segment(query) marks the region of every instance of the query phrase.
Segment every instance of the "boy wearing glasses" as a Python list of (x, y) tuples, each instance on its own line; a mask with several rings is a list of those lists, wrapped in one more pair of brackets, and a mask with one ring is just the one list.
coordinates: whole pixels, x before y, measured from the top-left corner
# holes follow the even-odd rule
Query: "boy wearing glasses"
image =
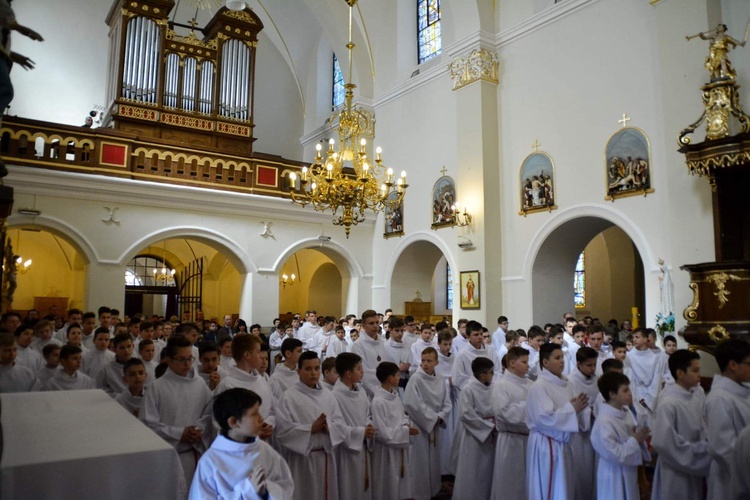
[(192, 369), (192, 345), (185, 337), (174, 337), (169, 339), (165, 351), (168, 367), (163, 376), (153, 381), (144, 395), (139, 418), (150, 428), (166, 441), (176, 448), (187, 484), (191, 484), (198, 460), (210, 443), (211, 433), (208, 427), (211, 422), (211, 407), (212, 395), (206, 384)]

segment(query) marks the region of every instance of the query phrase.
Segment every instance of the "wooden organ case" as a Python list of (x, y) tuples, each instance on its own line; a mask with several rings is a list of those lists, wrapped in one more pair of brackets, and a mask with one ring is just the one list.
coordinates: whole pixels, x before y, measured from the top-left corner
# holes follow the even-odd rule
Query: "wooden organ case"
[(188, 36), (178, 35), (170, 25), (168, 17), (175, 4), (174, 0), (116, 0), (107, 17), (110, 42), (106, 123), (117, 129), (144, 137), (151, 137), (248, 156), (252, 153), (253, 127), (254, 72), (257, 35), (263, 28), (262, 22), (250, 9), (232, 11), (223, 6), (202, 30), (193, 29)]

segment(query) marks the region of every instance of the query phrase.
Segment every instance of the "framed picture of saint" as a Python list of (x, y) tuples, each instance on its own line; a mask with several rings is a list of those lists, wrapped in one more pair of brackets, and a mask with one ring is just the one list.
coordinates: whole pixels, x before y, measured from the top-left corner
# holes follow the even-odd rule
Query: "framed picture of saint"
[(460, 287), (461, 309), (480, 309), (480, 275), (479, 271), (476, 270), (472, 271), (462, 271), (460, 274)]
[(456, 200), (456, 191), (455, 184), (452, 178), (448, 176), (442, 176), (437, 181), (433, 187), (432, 194), (432, 223), (431, 227), (435, 229), (443, 227), (452, 227), (454, 224), (454, 212), (453, 207)]
[(403, 219), (403, 201), (394, 207), (395, 200), (399, 197), (397, 192), (391, 192), (388, 197), (388, 201), (392, 203), (386, 203), (386, 207), (384, 211), (384, 238), (388, 238), (396, 236), (403, 236), (404, 232)]
[(557, 208), (555, 201), (556, 193), (555, 189), (554, 166), (552, 159), (547, 153), (537, 151), (527, 156), (521, 166), (520, 173), (520, 208), (519, 215), (525, 215), (531, 213), (543, 211), (551, 211)]
[(609, 140), (605, 148), (606, 192), (605, 199), (614, 201), (616, 198), (640, 195), (644, 196), (653, 192), (650, 168), (651, 164), (650, 145), (649, 139), (641, 129), (634, 127), (624, 127), (616, 132)]

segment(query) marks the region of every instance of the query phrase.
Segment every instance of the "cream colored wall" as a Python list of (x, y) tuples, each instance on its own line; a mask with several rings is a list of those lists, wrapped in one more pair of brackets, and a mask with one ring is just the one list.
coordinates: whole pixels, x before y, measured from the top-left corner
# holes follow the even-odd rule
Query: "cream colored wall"
[(293, 255), (282, 266), (280, 274), (286, 273), (289, 277), (293, 272), (297, 277), (296, 283), (285, 287), (280, 283), (278, 284), (279, 302), (278, 313), (282, 314), (288, 312), (304, 314), (307, 309), (316, 309), (319, 314), (340, 316), (342, 308), (342, 280), (341, 273), (334, 262), (329, 257), (317, 250), (307, 249), (295, 253), (300, 267), (298, 268)]
[(323, 264), (315, 270), (309, 285), (308, 294), (308, 302), (310, 309), (316, 310), (320, 316), (332, 316), (337, 319), (343, 316), (342, 312), (341, 275), (334, 263), (329, 262)]
[[(421, 292), (421, 299), (425, 302), (433, 302), (434, 294), (434, 277), (436, 266), (443, 256), (441, 251), (434, 245), (427, 242), (421, 241), (413, 244), (401, 254), (395, 267), (391, 284), (391, 299), (389, 305), (385, 307), (375, 308), (380, 311), (388, 307), (393, 309), (394, 314), (405, 314), (404, 302), (413, 301), (417, 296), (417, 291)], [(441, 313), (445, 307), (440, 307)], [(434, 312), (436, 304), (433, 304)]]

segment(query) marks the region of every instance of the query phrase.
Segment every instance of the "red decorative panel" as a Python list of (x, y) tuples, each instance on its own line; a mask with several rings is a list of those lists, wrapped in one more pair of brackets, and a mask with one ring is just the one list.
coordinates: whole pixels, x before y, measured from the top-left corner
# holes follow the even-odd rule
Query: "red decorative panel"
[(278, 187), (278, 174), (277, 176), (278, 169), (275, 167), (256, 165), (256, 185), (269, 186), (274, 188)]
[(106, 143), (101, 143), (100, 159), (99, 163), (103, 165), (122, 167), (126, 167), (127, 153), (127, 146), (118, 144)]

